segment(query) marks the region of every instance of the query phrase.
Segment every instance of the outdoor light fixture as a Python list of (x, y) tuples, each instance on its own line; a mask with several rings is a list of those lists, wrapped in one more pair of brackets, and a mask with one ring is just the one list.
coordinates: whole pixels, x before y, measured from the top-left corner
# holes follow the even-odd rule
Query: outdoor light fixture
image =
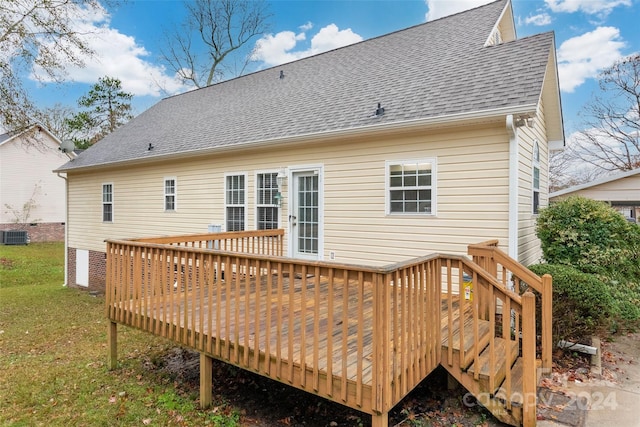
[(282, 201), (283, 197), (281, 193), (279, 192), (278, 192), (274, 195), (275, 203), (278, 207), (281, 207), (282, 205)]
[(287, 177), (286, 174), (286, 169), (284, 168), (280, 168), (276, 178), (277, 184), (280, 190), (283, 185)]
[(285, 168), (280, 168), (276, 177), (276, 182), (278, 187), (278, 191), (274, 196), (275, 201), (278, 207), (281, 207), (282, 205), (283, 196), (281, 191), (287, 177), (286, 170)]

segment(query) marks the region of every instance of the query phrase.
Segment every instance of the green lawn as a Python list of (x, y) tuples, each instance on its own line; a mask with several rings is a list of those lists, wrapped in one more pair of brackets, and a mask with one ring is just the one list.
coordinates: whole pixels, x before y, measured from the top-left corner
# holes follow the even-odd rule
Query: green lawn
[(91, 296), (87, 292), (64, 287), (64, 246), (60, 243), (22, 246), (0, 246), (0, 426), (130, 426), (134, 425), (225, 426), (238, 425), (238, 414), (220, 402), (209, 411), (197, 410), (197, 394), (192, 388), (182, 387), (157, 371), (148, 367), (174, 344), (133, 329), (119, 327), (119, 369), (112, 371), (106, 370), (106, 333), (107, 323), (104, 313), (104, 298)]

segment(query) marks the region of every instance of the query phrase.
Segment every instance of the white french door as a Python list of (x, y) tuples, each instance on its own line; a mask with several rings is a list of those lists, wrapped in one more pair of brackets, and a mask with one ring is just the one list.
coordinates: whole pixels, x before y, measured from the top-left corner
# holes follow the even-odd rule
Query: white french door
[(316, 260), (320, 257), (322, 245), (321, 236), (321, 200), (320, 169), (292, 171), (292, 204), (289, 219), (293, 257), (307, 259)]

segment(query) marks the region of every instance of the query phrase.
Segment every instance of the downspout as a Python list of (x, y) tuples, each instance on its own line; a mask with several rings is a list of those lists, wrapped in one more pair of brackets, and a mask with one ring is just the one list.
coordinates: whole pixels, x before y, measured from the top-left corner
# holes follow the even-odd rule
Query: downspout
[(509, 137), (509, 203), (508, 238), (508, 255), (513, 259), (518, 260), (518, 222), (519, 216), (518, 212), (519, 208), (519, 183), (519, 147), (517, 133), (513, 114), (506, 115), (506, 126)]
[(65, 226), (64, 259), (64, 281), (63, 285), (65, 288), (68, 284), (68, 240), (69, 218), (69, 209), (68, 202), (69, 198), (68, 196), (69, 192), (68, 187), (68, 181), (67, 177), (63, 176), (58, 171), (57, 176), (65, 180)]

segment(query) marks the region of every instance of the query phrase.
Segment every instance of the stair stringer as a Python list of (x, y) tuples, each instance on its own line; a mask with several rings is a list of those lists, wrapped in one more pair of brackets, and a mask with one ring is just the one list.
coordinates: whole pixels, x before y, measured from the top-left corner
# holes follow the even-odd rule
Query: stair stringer
[[(450, 375), (458, 381), (476, 400), (499, 420), (504, 423), (514, 426), (522, 426), (523, 423), (522, 406), (513, 404), (511, 410), (508, 410), (505, 401), (497, 398), (487, 391), (481, 390), (479, 381), (475, 380), (472, 375), (462, 371), (458, 366), (450, 366), (444, 359), (441, 364)], [(446, 358), (445, 352), (443, 351), (444, 358)]]

